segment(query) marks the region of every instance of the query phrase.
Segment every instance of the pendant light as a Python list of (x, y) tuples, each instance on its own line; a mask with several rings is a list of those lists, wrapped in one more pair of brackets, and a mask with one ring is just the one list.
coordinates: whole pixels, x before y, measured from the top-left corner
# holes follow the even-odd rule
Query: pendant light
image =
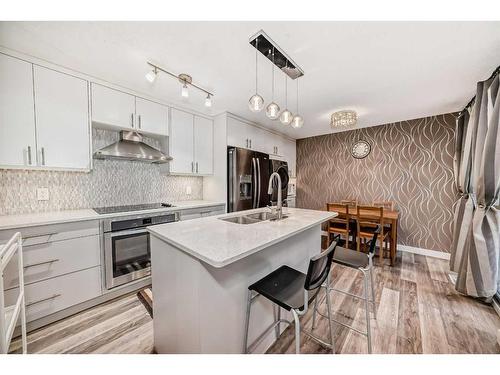
[(208, 107), (212, 107), (212, 100), (210, 94), (207, 94), (207, 96), (205, 100), (205, 106)]
[(256, 40), (256, 44), (255, 49), (256, 47), (255, 58), (255, 88), (256, 92), (249, 100), (249, 107), (252, 112), (259, 112), (263, 109), (264, 105), (264, 100), (258, 93), (258, 37)]
[(280, 122), (284, 125), (290, 125), (290, 124), (292, 121), (293, 115), (287, 108), (287, 82), (288, 78), (286, 74), (285, 75), (285, 110), (281, 113), (280, 118)]
[(151, 83), (154, 83), (155, 79), (156, 80), (158, 73), (158, 69), (155, 67), (154, 66), (153, 70), (149, 71), (145, 76), (146, 80)]
[(298, 82), (298, 78), (297, 81), (297, 94), (296, 101), (297, 99), (296, 106), (296, 115), (294, 116), (293, 117), (291, 124), (292, 127), (297, 129), (302, 127), (304, 122), (304, 121), (301, 115), (300, 117), (299, 110), (299, 101)]
[(272, 63), (273, 61), (272, 68), (272, 101), (266, 108), (266, 114), (269, 119), (274, 120), (278, 119), (279, 117), (280, 108), (277, 103), (274, 102), (274, 71), (275, 67), (274, 60), (274, 48), (273, 46), (272, 55)]

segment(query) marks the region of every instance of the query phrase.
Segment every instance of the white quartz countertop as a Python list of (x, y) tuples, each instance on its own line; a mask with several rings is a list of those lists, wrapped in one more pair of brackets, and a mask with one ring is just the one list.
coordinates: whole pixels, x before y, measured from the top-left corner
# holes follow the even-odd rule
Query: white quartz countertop
[[(81, 209), (77, 210), (65, 210), (49, 212), (35, 213), (12, 215), (0, 215), (0, 230), (29, 227), (34, 226), (54, 224), (83, 221), (94, 220), (137, 214), (139, 211), (124, 212), (109, 214), (98, 214), (92, 209)], [(204, 200), (193, 200), (189, 201), (170, 202), (175, 206), (170, 208), (164, 208), (140, 211), (140, 213), (173, 212), (181, 210), (208, 207), (220, 205), (225, 205), (225, 202)]]
[(218, 219), (224, 217), (238, 216), (268, 210), (261, 209), (242, 211), (234, 213), (208, 217), (186, 221), (157, 225), (148, 228), (151, 234), (197, 258), (215, 267), (220, 268), (250, 255), (263, 249), (315, 226), (336, 216), (337, 212), (320, 211), (292, 208), (288, 208), (288, 218), (278, 221), (264, 221), (247, 225), (228, 222)]

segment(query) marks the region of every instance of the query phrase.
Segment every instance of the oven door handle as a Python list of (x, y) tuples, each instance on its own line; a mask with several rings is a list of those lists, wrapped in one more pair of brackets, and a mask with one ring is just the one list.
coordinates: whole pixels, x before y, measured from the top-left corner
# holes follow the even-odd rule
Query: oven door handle
[(118, 231), (105, 233), (108, 235), (112, 237), (124, 235), (133, 234), (148, 233), (148, 231), (146, 228), (142, 227), (141, 228)]

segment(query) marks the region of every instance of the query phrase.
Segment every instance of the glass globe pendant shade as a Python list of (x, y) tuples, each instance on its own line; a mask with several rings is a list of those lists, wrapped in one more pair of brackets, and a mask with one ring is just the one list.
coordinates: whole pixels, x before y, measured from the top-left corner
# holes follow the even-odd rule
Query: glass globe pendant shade
[(266, 109), (266, 114), (269, 119), (274, 120), (278, 119), (280, 114), (280, 107), (274, 102), (273, 102), (269, 104)]
[(249, 99), (249, 109), (253, 112), (259, 112), (263, 109), (264, 105), (264, 100), (260, 95), (256, 94)]
[(281, 113), (280, 118), (280, 122), (284, 125), (290, 125), (290, 122), (291, 124), (293, 118), (293, 114), (287, 109), (286, 109)]
[(292, 127), (297, 129), (302, 127), (304, 122), (303, 117), (299, 115), (295, 115), (292, 120), (291, 125)]

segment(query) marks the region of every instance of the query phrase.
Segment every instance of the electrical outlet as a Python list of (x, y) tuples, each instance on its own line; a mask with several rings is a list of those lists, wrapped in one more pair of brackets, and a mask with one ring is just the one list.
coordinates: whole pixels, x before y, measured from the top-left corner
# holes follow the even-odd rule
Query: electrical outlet
[(49, 189), (44, 187), (40, 188), (37, 188), (37, 200), (40, 201), (48, 201), (49, 199)]
[(191, 186), (187, 186), (186, 189), (186, 193), (187, 195), (191, 195)]

